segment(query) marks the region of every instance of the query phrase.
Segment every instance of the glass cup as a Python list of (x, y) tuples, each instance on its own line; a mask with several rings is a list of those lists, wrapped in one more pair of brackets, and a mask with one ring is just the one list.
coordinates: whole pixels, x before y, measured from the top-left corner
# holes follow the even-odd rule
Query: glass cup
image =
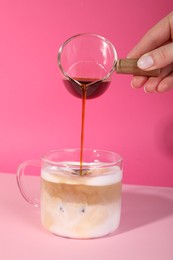
[[(110, 234), (118, 228), (120, 222), (121, 206), (122, 169), (122, 160), (121, 156), (113, 152), (101, 150), (89, 149), (84, 149), (83, 154), (83, 175), (80, 177), (80, 149), (64, 149), (60, 150), (51, 151), (42, 157), (40, 161), (26, 161), (19, 165), (17, 172), (17, 181), (20, 192), (26, 201), (35, 206), (40, 208), (41, 214), (41, 223), (47, 230), (57, 235), (64, 237), (80, 239), (84, 239), (101, 237)], [(24, 188), (23, 181), (27, 167), (32, 166), (41, 166), (41, 190), (40, 199), (36, 198), (32, 199), (33, 194), (28, 194)]]
[(95, 98), (103, 94), (108, 88), (110, 84), (111, 80), (111, 75), (115, 69), (115, 65), (117, 61), (117, 54), (115, 49), (113, 45), (110, 41), (103, 37), (99, 35), (95, 34), (83, 33), (74, 36), (65, 41), (61, 46), (58, 53), (58, 64), (63, 76), (63, 81), (66, 88), (71, 94), (77, 97), (82, 98), (82, 90), (84, 83), (87, 88), (86, 94), (86, 98), (89, 99)]

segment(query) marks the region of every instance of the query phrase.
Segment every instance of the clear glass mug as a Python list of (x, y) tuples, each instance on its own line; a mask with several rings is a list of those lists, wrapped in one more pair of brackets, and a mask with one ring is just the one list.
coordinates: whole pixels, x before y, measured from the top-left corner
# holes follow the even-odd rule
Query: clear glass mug
[[(101, 237), (110, 234), (118, 228), (120, 222), (121, 208), (122, 167), (122, 160), (121, 156), (113, 152), (101, 150), (88, 149), (84, 149), (83, 154), (83, 176), (80, 175), (80, 149), (63, 149), (49, 152), (42, 157), (40, 161), (26, 161), (19, 165), (17, 172), (17, 182), (20, 191), (25, 200), (36, 207), (40, 207), (41, 215), (41, 222), (44, 228), (57, 235), (64, 237), (81, 239)], [(32, 196), (28, 195), (23, 185), (26, 169), (31, 166), (41, 166), (41, 173), (40, 180), (41, 184), (40, 199), (36, 198), (32, 200)]]

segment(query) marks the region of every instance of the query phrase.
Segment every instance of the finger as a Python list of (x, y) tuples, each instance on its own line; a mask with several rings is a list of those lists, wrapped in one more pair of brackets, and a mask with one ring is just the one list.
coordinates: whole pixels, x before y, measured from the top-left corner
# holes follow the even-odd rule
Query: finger
[(173, 28), (173, 13), (172, 11), (169, 15), (164, 18), (150, 29), (143, 37), (139, 42), (129, 53), (127, 57), (130, 58), (137, 58), (144, 54), (145, 53), (155, 49), (164, 44), (168, 41), (170, 40), (171, 36), (173, 33), (171, 32), (171, 28)]
[(167, 77), (168, 77), (169, 74), (172, 73), (172, 64), (166, 67), (167, 68), (162, 69), (160, 74), (159, 77), (150, 77), (145, 83), (144, 88), (145, 92), (150, 93), (157, 91), (157, 89), (161, 82)]
[(139, 59), (137, 64), (140, 69), (147, 70), (151, 70), (155, 69), (162, 68), (170, 64), (173, 60), (173, 42), (159, 48), (152, 51), (144, 55)]
[(171, 73), (165, 78), (161, 81), (157, 87), (157, 91), (161, 93), (165, 92), (171, 89), (173, 89), (173, 72)]
[(136, 76), (133, 77), (131, 82), (131, 86), (134, 88), (140, 88), (144, 86), (144, 91), (148, 93), (155, 92), (158, 86), (162, 80), (163, 79), (171, 73), (173, 69), (173, 64), (171, 64), (165, 67), (166, 68), (161, 69), (160, 75), (157, 77), (150, 77)]
[(132, 81), (131, 79), (131, 84), (132, 88), (140, 88), (145, 84), (148, 79), (148, 77), (140, 76), (133, 76)]

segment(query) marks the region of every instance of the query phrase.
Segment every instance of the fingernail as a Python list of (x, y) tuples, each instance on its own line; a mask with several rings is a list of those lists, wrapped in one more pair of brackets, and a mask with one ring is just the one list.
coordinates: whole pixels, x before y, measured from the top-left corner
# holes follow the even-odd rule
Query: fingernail
[(139, 68), (144, 69), (151, 68), (149, 67), (153, 66), (154, 62), (153, 58), (151, 56), (147, 55), (145, 56), (143, 56), (138, 60), (137, 65)]
[(152, 94), (154, 92), (152, 91), (148, 91), (147, 86), (147, 84), (145, 84), (144, 87), (144, 92), (147, 94)]
[(134, 88), (135, 88), (133, 84), (133, 80), (131, 80), (131, 87)]
[(149, 92), (147, 90), (147, 85), (144, 85), (144, 91), (147, 95)]

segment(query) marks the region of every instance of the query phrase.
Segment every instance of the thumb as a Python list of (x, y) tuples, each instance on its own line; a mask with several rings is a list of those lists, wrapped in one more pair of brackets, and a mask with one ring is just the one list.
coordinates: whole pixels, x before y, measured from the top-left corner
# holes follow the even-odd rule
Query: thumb
[(140, 57), (137, 64), (140, 69), (146, 70), (150, 70), (162, 68), (172, 63), (173, 63), (173, 42), (166, 45), (160, 47), (148, 53), (147, 53)]

